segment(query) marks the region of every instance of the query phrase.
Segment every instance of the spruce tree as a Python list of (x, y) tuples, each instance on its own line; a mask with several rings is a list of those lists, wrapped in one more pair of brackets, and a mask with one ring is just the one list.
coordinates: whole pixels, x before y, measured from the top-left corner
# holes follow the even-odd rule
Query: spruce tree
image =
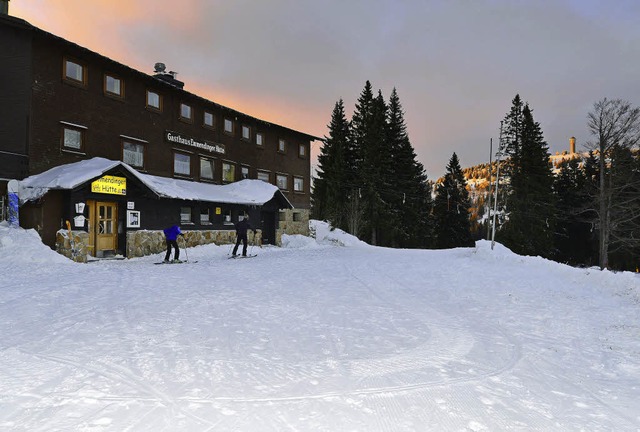
[(367, 81), (356, 103), (353, 115), (351, 120), (350, 139), (350, 153), (352, 156), (352, 166), (353, 170), (350, 173), (349, 183), (350, 188), (349, 192), (348, 225), (348, 232), (362, 239), (364, 234), (370, 225), (369, 222), (368, 214), (363, 203), (363, 194), (366, 194), (365, 174), (363, 173), (364, 161), (364, 152), (368, 145), (370, 126), (373, 108), (373, 96), (371, 83)]
[(349, 124), (345, 116), (343, 99), (341, 99), (335, 104), (332, 114), (331, 121), (329, 125), (329, 136), (325, 137), (325, 141), (318, 159), (318, 173), (314, 183), (314, 189), (312, 195), (312, 213), (315, 218), (328, 221), (335, 227), (346, 229), (347, 225), (346, 211), (348, 198), (351, 167), (349, 154)]
[(588, 180), (587, 170), (582, 168), (582, 160), (578, 158), (572, 158), (560, 164), (558, 173), (554, 180), (554, 190), (557, 222), (554, 237), (554, 244), (556, 251), (555, 260), (573, 265), (596, 265), (595, 257), (597, 253), (597, 246), (591, 224), (583, 219), (582, 208), (588, 197)]
[(544, 140), (539, 123), (534, 121), (531, 109), (526, 103), (521, 110), (521, 115), (514, 124), (518, 127), (513, 129), (516, 134), (509, 136), (506, 149), (510, 157), (509, 164), (509, 188), (507, 203), (508, 219), (498, 234), (498, 239), (516, 253), (549, 257), (553, 255), (554, 210), (553, 205), (553, 177), (547, 144)]
[(427, 247), (430, 242), (431, 230), (430, 216), (432, 204), (427, 177), (422, 164), (416, 160), (416, 155), (408, 137), (403, 110), (396, 90), (394, 87), (389, 100), (387, 114), (387, 143), (391, 150), (392, 160), (391, 170), (392, 188), (394, 193), (389, 200), (393, 209), (393, 217), (394, 221), (392, 246), (401, 247)]
[(367, 81), (356, 106), (352, 120), (352, 132), (353, 146), (356, 153), (358, 196), (361, 200), (362, 212), (362, 223), (360, 227), (360, 237), (375, 245), (384, 245), (386, 241), (385, 235), (392, 221), (391, 214), (391, 204), (387, 201), (392, 191), (390, 182), (391, 156), (390, 150), (386, 143), (386, 117), (387, 107), (380, 91), (374, 99), (371, 89), (371, 83)]
[(469, 214), (470, 202), (465, 179), (457, 156), (454, 152), (447, 166), (443, 181), (436, 186), (436, 193), (434, 202), (435, 236), (435, 247), (440, 248), (468, 247), (474, 244), (471, 235)]

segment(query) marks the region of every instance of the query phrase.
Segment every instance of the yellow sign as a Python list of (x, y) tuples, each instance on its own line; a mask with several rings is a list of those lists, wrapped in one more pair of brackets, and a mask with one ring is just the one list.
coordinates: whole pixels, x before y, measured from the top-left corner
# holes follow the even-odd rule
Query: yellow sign
[(220, 215), (221, 213), (221, 209), (220, 207), (216, 207), (215, 213), (216, 211), (216, 215)]
[(91, 183), (91, 190), (93, 193), (97, 193), (119, 195), (126, 195), (126, 178), (119, 177), (113, 176), (104, 176), (99, 179)]

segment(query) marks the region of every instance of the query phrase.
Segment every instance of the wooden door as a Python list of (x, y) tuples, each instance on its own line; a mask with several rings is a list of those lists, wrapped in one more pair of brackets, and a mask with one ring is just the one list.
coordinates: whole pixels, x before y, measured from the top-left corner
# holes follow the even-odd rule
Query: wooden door
[(115, 251), (117, 248), (117, 203), (109, 202), (96, 202), (95, 220), (96, 240), (95, 244), (96, 248), (96, 255), (100, 256), (102, 251)]

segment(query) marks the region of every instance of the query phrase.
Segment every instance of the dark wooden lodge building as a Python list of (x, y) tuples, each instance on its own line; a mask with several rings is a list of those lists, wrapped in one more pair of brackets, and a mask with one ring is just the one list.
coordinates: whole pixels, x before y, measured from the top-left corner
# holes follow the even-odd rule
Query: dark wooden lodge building
[[(7, 15), (6, 0), (1, 0), (5, 12), (0, 14), (0, 189), (5, 204), (10, 181), (31, 192), (20, 194), (20, 226), (37, 229), (46, 245), (63, 250), (63, 235), (67, 220), (89, 256), (120, 254), (131, 256), (158, 252), (161, 229), (175, 222), (180, 224), (190, 243), (223, 242), (233, 240), (233, 224), (248, 213), (259, 230), (263, 243), (278, 244), (281, 234), (307, 234), (310, 202), (310, 146), (316, 137), (255, 118), (189, 92), (162, 63), (156, 63), (152, 75), (139, 71), (35, 27), (23, 20)], [(84, 175), (94, 173), (79, 184), (58, 182), (50, 176), (65, 172), (65, 165)], [(264, 182), (272, 186), (273, 193), (270, 199), (254, 199), (265, 194)], [(157, 234), (157, 239), (140, 238), (142, 232)], [(39, 187), (43, 193), (32, 194)], [(87, 171), (78, 168), (86, 165)]]

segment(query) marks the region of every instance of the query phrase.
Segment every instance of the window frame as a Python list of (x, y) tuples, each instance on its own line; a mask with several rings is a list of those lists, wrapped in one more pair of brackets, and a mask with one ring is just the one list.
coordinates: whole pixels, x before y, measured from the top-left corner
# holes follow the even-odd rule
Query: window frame
[[(191, 157), (192, 155), (184, 152), (174, 151), (173, 154), (173, 177), (192, 177)], [(179, 162), (185, 162), (183, 161), (178, 161), (177, 158), (178, 156), (182, 156), (187, 158), (188, 162), (187, 167), (188, 165), (188, 173), (179, 172), (175, 169), (177, 168), (176, 163)]]
[[(210, 157), (203, 156), (199, 156), (199, 179), (211, 182), (215, 181), (216, 170), (215, 167), (215, 159)], [(202, 174), (202, 169), (204, 160), (209, 162), (211, 167), (212, 173), (211, 177), (204, 177)]]
[[(88, 83), (88, 73), (87, 66), (83, 63), (70, 57), (63, 57), (63, 69), (62, 73), (64, 81), (81, 87), (87, 87)], [(79, 67), (82, 77), (79, 79), (75, 76), (70, 75), (68, 65), (70, 63)]]
[[(137, 169), (144, 169), (146, 157), (146, 147), (145, 143), (134, 140), (121, 137), (121, 160), (125, 163)], [(142, 149), (142, 164), (140, 165), (134, 164), (129, 162), (125, 160), (125, 146), (128, 144), (135, 146)]]
[(306, 149), (306, 145), (301, 143), (302, 144), (299, 144), (298, 152), (298, 156), (301, 158), (306, 158), (307, 153)]
[[(188, 224), (192, 225), (194, 224), (193, 219), (193, 208), (190, 206), (181, 206), (180, 209), (180, 223), (183, 224)], [(188, 218), (183, 218), (183, 216), (188, 214)], [(184, 211), (188, 209), (188, 212)]]
[[(193, 123), (194, 114), (194, 110), (192, 106), (191, 105), (184, 102), (180, 102), (179, 109), (179, 120), (188, 123)], [(184, 116), (183, 113), (183, 108), (185, 107), (189, 109), (189, 117)]]
[[(250, 127), (246, 125), (242, 125), (241, 130), (242, 131), (241, 135), (241, 139), (245, 141), (250, 141), (251, 139), (251, 129)], [(245, 136), (245, 132), (246, 130), (246, 134)]]
[(264, 134), (261, 132), (257, 132), (253, 135), (255, 135), (255, 139), (256, 145), (260, 147), (264, 147)]
[[(288, 174), (280, 173), (276, 173), (276, 185), (279, 189), (284, 191), (288, 191), (288, 182), (289, 176)], [(285, 183), (285, 187), (281, 187), (280, 184), (280, 179), (284, 179)]]
[[(86, 132), (87, 128), (83, 126), (77, 125), (72, 124), (64, 122), (60, 122), (61, 130), (61, 138), (60, 147), (62, 151), (71, 152), (81, 153), (85, 154), (85, 150)], [(76, 132), (78, 133), (79, 141), (79, 146), (78, 148), (65, 145), (66, 141), (66, 131)]]
[(233, 218), (233, 213), (231, 209), (227, 208), (222, 208), (222, 213), (223, 225), (234, 225)]
[[(271, 184), (271, 172), (266, 170), (258, 170), (257, 173), (257, 179), (260, 180), (264, 181), (267, 183)], [(267, 178), (266, 180), (262, 178), (261, 177), (260, 179), (261, 175), (265, 175), (266, 173)]]
[[(200, 215), (199, 219), (200, 225), (211, 225), (212, 223), (212, 218), (211, 220), (212, 213), (210, 208), (208, 207), (202, 207), (201, 205), (200, 210)], [(206, 218), (204, 221), (203, 218), (203, 211), (206, 211)]]
[[(114, 74), (106, 73), (105, 72), (103, 82), (103, 91), (106, 96), (112, 97), (118, 99), (124, 99), (125, 95), (125, 90), (124, 83), (123, 79)], [(109, 90), (108, 85), (110, 79), (118, 83), (119, 87), (119, 91), (117, 92)]]
[(286, 152), (287, 147), (287, 143), (285, 139), (281, 138), (279, 138), (278, 142), (278, 146), (277, 150), (279, 154), (280, 153), (285, 154)]
[[(210, 111), (205, 110), (203, 114), (203, 126), (207, 128), (214, 129), (215, 125), (215, 118), (214, 114)], [(210, 116), (211, 122), (207, 124), (207, 117)]]
[[(241, 179), (249, 179), (250, 177), (250, 167), (246, 165), (241, 165), (240, 176)], [(246, 177), (245, 174), (245, 170), (246, 172)]]
[[(227, 161), (223, 161), (222, 164), (221, 176), (222, 178), (222, 183), (232, 183), (236, 181), (236, 176), (235, 174), (236, 166), (234, 163)], [(225, 167), (227, 167), (231, 168), (231, 171), (233, 179), (232, 180), (228, 180), (225, 175), (226, 169), (225, 171)]]
[[(233, 120), (230, 119), (225, 117), (224, 120), (224, 125), (223, 130), (224, 128), (224, 133), (227, 134), (232, 135), (234, 132), (234, 124)], [(228, 124), (230, 127), (230, 129), (227, 128)]]
[[(293, 191), (296, 193), (304, 193), (304, 177), (294, 175), (293, 178)], [(301, 181), (300, 182), (300, 189), (297, 188), (297, 180)]]
[[(146, 108), (149, 110), (156, 112), (162, 112), (163, 110), (163, 99), (162, 95), (158, 92), (151, 90), (147, 89), (146, 92)], [(158, 98), (158, 105), (157, 107), (149, 103), (150, 101), (150, 94), (155, 94)]]

